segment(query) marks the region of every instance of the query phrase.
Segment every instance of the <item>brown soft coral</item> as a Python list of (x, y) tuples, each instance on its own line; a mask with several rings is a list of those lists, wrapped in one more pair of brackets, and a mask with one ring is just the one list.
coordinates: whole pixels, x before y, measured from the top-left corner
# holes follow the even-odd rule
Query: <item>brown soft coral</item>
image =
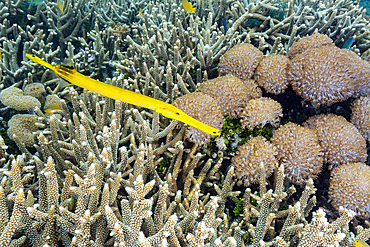
[(346, 52), (339, 48), (332, 46), (323, 46), (321, 47), (312, 49), (297, 55), (290, 61), (288, 68), (288, 73), (291, 84), (295, 92), (306, 100), (310, 101), (315, 105), (325, 105), (329, 106), (335, 103), (344, 101), (355, 94), (356, 86), (355, 79), (355, 71), (350, 65)]
[(289, 83), (288, 80), (287, 68), (289, 61), (288, 57), (281, 55), (270, 55), (265, 57), (260, 63), (257, 68), (254, 76), (259, 86), (263, 87), (268, 93), (279, 94), (284, 92), (288, 86)]
[(370, 218), (370, 209), (369, 205), (370, 199), (370, 166), (362, 163), (350, 163), (348, 164), (344, 164), (338, 167), (334, 168), (331, 174), (330, 184), (328, 193), (332, 206), (337, 210), (342, 207), (355, 211), (358, 217), (366, 219)]
[(279, 126), (280, 121), (280, 117), (283, 116), (281, 104), (276, 101), (270, 98), (266, 97), (261, 98), (253, 99), (248, 101), (242, 113), (240, 114), (242, 127), (245, 128), (247, 127), (249, 130), (253, 130), (255, 127), (262, 128), (268, 123), (275, 127)]
[(275, 131), (271, 140), (271, 141), (278, 150), (278, 159), (284, 166), (286, 177), (295, 184), (303, 185), (309, 178), (315, 178), (321, 171), (323, 164), (322, 152), (319, 143), (318, 138), (314, 132), (307, 127), (303, 127), (293, 123), (287, 123)]
[(233, 157), (231, 162), (231, 166), (235, 167), (234, 173), (237, 180), (238, 180), (237, 185), (243, 185), (247, 187), (253, 183), (259, 183), (259, 172), (261, 163), (263, 164), (266, 172), (266, 177), (270, 176), (274, 170), (277, 163), (276, 157), (277, 153), (276, 148), (268, 141), (263, 137), (259, 136), (251, 139), (245, 144), (241, 146), (239, 146), (235, 156)]
[(351, 121), (356, 127), (365, 139), (369, 142), (370, 142), (370, 97), (361, 97), (353, 101), (353, 102), (351, 106), (352, 113), (351, 114)]
[(216, 100), (221, 107), (224, 116), (228, 116), (232, 118), (237, 118), (240, 114), (247, 102), (251, 99), (261, 97), (262, 92), (255, 82), (253, 83), (249, 81), (245, 83), (240, 79), (232, 75), (225, 75), (214, 79), (205, 81), (199, 86), (197, 90), (201, 92), (210, 96)]
[(251, 44), (244, 43), (236, 45), (224, 54), (220, 61), (218, 65), (218, 69), (220, 74), (231, 74), (243, 80), (251, 78), (255, 70), (260, 62), (263, 58), (263, 53)]
[(309, 118), (304, 124), (315, 131), (319, 139), (320, 144), (324, 152), (324, 162), (335, 166), (346, 163), (357, 162), (365, 162), (367, 157), (366, 146), (366, 142), (356, 127), (351, 123), (347, 121), (344, 117), (333, 114), (321, 114)]
[[(183, 111), (190, 116), (208, 125), (218, 129), (221, 129), (223, 125), (223, 117), (221, 109), (219, 105), (216, 100), (209, 96), (203, 93), (199, 92), (196, 92), (184, 95), (176, 99), (172, 104), (177, 107)], [(212, 136), (202, 131), (191, 126), (188, 126), (186, 133), (186, 137), (191, 141), (198, 144), (203, 145), (209, 142)]]
[(319, 33), (301, 38), (300, 40), (296, 42), (289, 48), (288, 55), (289, 58), (292, 59), (298, 54), (304, 53), (307, 50), (309, 50), (323, 46), (334, 46), (334, 44), (330, 37), (324, 34), (320, 34)]

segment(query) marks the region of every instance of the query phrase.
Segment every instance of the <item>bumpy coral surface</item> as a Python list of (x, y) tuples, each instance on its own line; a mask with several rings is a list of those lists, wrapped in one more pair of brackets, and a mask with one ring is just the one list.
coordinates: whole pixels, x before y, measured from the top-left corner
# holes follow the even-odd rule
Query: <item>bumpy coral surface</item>
[(263, 53), (251, 44), (244, 43), (236, 45), (227, 52), (224, 55), (220, 60), (218, 67), (220, 74), (231, 74), (243, 80), (251, 78), (256, 68), (263, 58)]
[(354, 78), (355, 74), (349, 63), (348, 58), (342, 50), (342, 49), (332, 46), (322, 46), (322, 47), (309, 50), (302, 54), (297, 55), (289, 62), (289, 79), (291, 80), (291, 84), (295, 92), (306, 100), (311, 102), (316, 105), (325, 105), (329, 106), (335, 103), (344, 101), (355, 94), (356, 87)]
[(356, 86), (356, 94), (364, 96), (366, 96), (370, 94), (370, 72), (369, 74), (370, 68), (370, 64), (369, 62), (364, 60), (354, 52), (348, 49), (342, 49), (342, 51), (345, 55), (349, 64), (351, 65), (351, 70), (353, 71), (354, 75), (354, 79)]
[(27, 96), (23, 95), (23, 91), (21, 89), (14, 87), (9, 87), (9, 88), (2, 90), (0, 94), (0, 101), (5, 105), (11, 108), (21, 111), (25, 111), (33, 108), (37, 106), (37, 107), (41, 108), (41, 104), (37, 99), (37, 98), (31, 96)]
[(240, 114), (247, 102), (251, 99), (261, 97), (262, 93), (260, 89), (255, 82), (245, 83), (240, 79), (234, 76), (229, 74), (224, 76), (218, 77), (214, 79), (205, 81), (198, 87), (198, 91), (208, 95), (217, 100), (218, 103), (221, 107), (224, 116), (229, 116), (232, 118), (237, 118)]
[(264, 166), (266, 171), (266, 177), (270, 176), (274, 170), (275, 166), (277, 163), (276, 157), (277, 153), (276, 148), (267, 140), (264, 137), (258, 136), (249, 140), (245, 145), (239, 146), (235, 156), (232, 158), (231, 165), (235, 168), (234, 172), (236, 177), (238, 181), (237, 183), (240, 187), (241, 185), (248, 186), (253, 183), (258, 183), (259, 179), (259, 172), (261, 162)]
[(16, 135), (16, 136), (20, 142), (24, 143), (26, 146), (31, 147), (35, 144), (34, 137), (34, 132), (38, 132), (38, 128), (35, 124), (37, 121), (37, 116), (35, 115), (23, 114), (16, 114), (18, 115), (14, 115), (9, 121), (8, 123), (9, 129), (8, 127), (7, 133), (10, 139), (14, 140), (14, 136), (12, 135)]
[(303, 127), (293, 123), (288, 123), (276, 130), (273, 135), (271, 142), (277, 147), (278, 153), (277, 158), (284, 165), (286, 176), (289, 180), (296, 184), (302, 185), (310, 178), (314, 179), (321, 171), (323, 164), (323, 155), (319, 143), (318, 138), (314, 132), (307, 127)]
[(45, 92), (45, 88), (43, 84), (39, 83), (30, 83), (32, 84), (28, 84), (25, 86), (23, 94), (26, 95), (28, 95), (34, 97), (38, 99), (42, 99)]
[(293, 44), (290, 48), (288, 52), (288, 56), (291, 60), (292, 59), (298, 54), (300, 54), (308, 50), (309, 50), (323, 46), (334, 46), (334, 44), (330, 37), (324, 34), (317, 34), (319, 33), (304, 37), (298, 41)]
[[(186, 113), (192, 117), (206, 124), (216, 128), (221, 129), (223, 125), (223, 117), (221, 109), (219, 105), (216, 100), (209, 96), (203, 93), (199, 92), (195, 92), (193, 93), (187, 94), (176, 99), (173, 103), (173, 105), (179, 108)], [(205, 144), (209, 142), (212, 136), (202, 131), (191, 126), (188, 126), (186, 132), (186, 136), (191, 142), (197, 143), (201, 145)]]
[(370, 142), (370, 97), (361, 97), (353, 101), (353, 102), (351, 106), (352, 113), (351, 114), (351, 121), (359, 131), (361, 134), (366, 140)]
[(361, 218), (370, 218), (370, 209), (369, 205), (370, 199), (370, 166), (362, 163), (347, 163), (333, 169), (331, 176), (329, 190), (328, 194), (332, 205), (337, 211), (341, 206), (345, 208), (350, 209), (356, 212), (357, 216)]
[(335, 166), (346, 163), (359, 162), (365, 162), (367, 157), (366, 148), (366, 142), (356, 127), (351, 123), (347, 121), (344, 117), (333, 114), (321, 114), (309, 118), (304, 124), (315, 131), (319, 139), (319, 141), (324, 153), (324, 162)]
[(280, 119), (283, 115), (283, 110), (279, 102), (267, 97), (263, 97), (261, 98), (253, 99), (248, 101), (243, 111), (240, 116), (241, 118), (241, 123), (243, 128), (249, 128), (247, 129), (252, 130), (256, 127), (262, 128), (268, 123), (275, 127), (279, 126)]
[(259, 86), (263, 87), (268, 93), (278, 94), (283, 93), (288, 86), (288, 82), (287, 67), (289, 60), (287, 56), (281, 55), (270, 55), (265, 57), (260, 63), (257, 68), (254, 76)]

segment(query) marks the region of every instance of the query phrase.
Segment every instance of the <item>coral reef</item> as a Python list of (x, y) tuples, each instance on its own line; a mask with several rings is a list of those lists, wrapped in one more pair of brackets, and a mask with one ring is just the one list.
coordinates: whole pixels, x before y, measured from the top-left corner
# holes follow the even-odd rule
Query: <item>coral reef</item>
[(277, 148), (277, 158), (284, 166), (287, 178), (295, 184), (304, 184), (307, 179), (313, 179), (321, 172), (323, 164), (323, 155), (321, 147), (320, 147), (318, 138), (314, 132), (307, 127), (303, 127), (293, 123), (287, 123), (276, 130), (271, 139), (272, 144)]
[(370, 198), (370, 185), (369, 181), (370, 177), (370, 168), (368, 165), (361, 163), (347, 163), (333, 169), (331, 173), (330, 184), (328, 193), (332, 204), (338, 211), (341, 206), (351, 210), (353, 210), (360, 218), (368, 219), (370, 215), (369, 205), (368, 205)]
[(247, 43), (242, 43), (244, 44), (239, 44), (233, 47), (222, 56), (218, 65), (218, 69), (220, 74), (231, 74), (243, 80), (250, 79), (254, 73), (255, 70), (263, 58), (263, 53), (258, 49), (252, 45)]
[[(366, 58), (370, 43), (369, 23), (357, 0), (294, 1), (290, 0), (193, 0), (194, 13), (186, 12), (180, 0), (19, 1), (3, 0), (0, 4), (0, 98), (3, 104), (0, 112), (0, 246), (66, 246), (70, 247), (157, 246), (185, 247), (192, 246), (242, 247), (279, 246), (330, 246), (353, 247), (356, 239), (368, 241), (370, 234), (365, 196), (369, 194), (367, 164), (354, 163), (362, 168), (344, 172), (345, 179), (333, 181), (340, 168), (348, 171), (353, 162), (366, 162), (366, 141), (360, 136), (366, 132), (359, 117), (367, 113), (357, 109), (369, 94), (369, 63), (359, 56)], [(157, 112), (113, 100), (83, 89), (69, 86), (49, 70), (28, 60), (25, 54), (34, 54), (49, 63), (58, 65), (66, 61), (80, 73), (95, 79), (173, 104), (199, 120), (222, 130), (221, 136), (215, 139), (196, 129), (166, 118)], [(352, 208), (351, 194), (338, 196), (329, 191), (329, 170), (338, 165), (332, 172), (331, 184), (338, 183), (346, 193), (353, 193), (361, 185), (357, 208)], [(350, 50), (339, 48), (353, 39)], [(354, 126), (347, 121), (351, 113)], [(310, 129), (300, 126), (305, 120)]]
[(366, 142), (354, 125), (346, 120), (344, 117), (333, 114), (321, 114), (309, 118), (304, 124), (306, 126), (314, 130), (319, 140), (321, 148), (322, 146), (324, 162), (329, 163), (331, 167), (353, 162), (365, 162), (367, 157), (366, 146)]
[(243, 109), (248, 101), (252, 99), (261, 97), (262, 95), (261, 89), (259, 88), (255, 82), (248, 83), (244, 83), (241, 79), (230, 74), (218, 77), (214, 79), (206, 81), (200, 84), (197, 90), (212, 97), (214, 99), (215, 99), (220, 106), (224, 116), (228, 116), (232, 118), (238, 118)]
[(237, 181), (238, 186), (243, 184), (246, 187), (250, 186), (253, 183), (258, 183), (259, 181), (261, 171), (260, 170), (260, 165), (263, 165), (265, 170), (265, 176), (269, 177), (275, 169), (277, 162), (276, 156), (277, 154), (276, 148), (268, 141), (264, 138), (259, 136), (251, 139), (245, 144), (238, 147), (236, 154), (232, 159), (231, 164), (235, 169), (235, 174)]
[(370, 98), (368, 97), (360, 97), (352, 102), (351, 107), (352, 112), (351, 115), (351, 122), (359, 131), (364, 138), (370, 143)]
[(256, 127), (263, 128), (267, 123), (274, 127), (278, 127), (280, 123), (280, 118), (283, 117), (282, 108), (279, 102), (267, 97), (260, 97), (262, 98), (253, 99), (249, 100), (240, 115), (241, 120), (240, 121), (243, 128), (247, 128), (251, 131)]
[[(223, 118), (222, 109), (216, 100), (206, 94), (199, 92), (195, 92), (193, 93), (187, 94), (176, 99), (172, 104), (182, 110), (190, 116), (206, 124), (216, 128), (221, 129), (223, 124)], [(187, 138), (196, 143), (203, 145), (209, 142), (212, 136), (202, 131), (191, 126), (188, 126), (185, 134)]]
[(14, 87), (9, 87), (9, 88), (1, 90), (0, 97), (0, 99), (1, 103), (8, 107), (15, 109), (19, 111), (24, 111), (32, 109), (36, 107), (40, 108), (41, 104), (39, 100), (33, 96), (25, 95), (21, 89)]
[(256, 69), (254, 77), (259, 86), (263, 87), (268, 93), (279, 94), (284, 92), (288, 86), (289, 82), (288, 81), (288, 73), (287, 68), (289, 60), (286, 56), (282, 55), (268, 55), (270, 56), (265, 56)]

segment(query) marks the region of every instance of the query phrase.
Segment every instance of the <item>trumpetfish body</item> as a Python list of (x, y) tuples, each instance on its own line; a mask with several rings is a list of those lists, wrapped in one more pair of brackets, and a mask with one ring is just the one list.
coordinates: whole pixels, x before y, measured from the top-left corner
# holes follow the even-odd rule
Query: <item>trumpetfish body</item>
[(105, 83), (96, 80), (77, 72), (73, 66), (63, 65), (52, 65), (46, 62), (34, 55), (26, 54), (27, 57), (32, 61), (54, 71), (55, 74), (62, 79), (72, 84), (107, 97), (156, 111), (157, 112), (168, 118), (174, 119), (194, 127), (209, 134), (219, 136), (220, 134), (220, 130), (205, 124), (191, 117), (181, 110), (170, 104), (150, 97)]

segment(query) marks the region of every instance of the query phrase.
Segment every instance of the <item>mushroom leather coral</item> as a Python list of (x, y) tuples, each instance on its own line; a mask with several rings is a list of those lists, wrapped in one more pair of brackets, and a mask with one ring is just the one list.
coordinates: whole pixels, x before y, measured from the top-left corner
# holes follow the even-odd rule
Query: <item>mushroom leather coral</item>
[(367, 158), (366, 146), (366, 142), (356, 127), (351, 123), (347, 121), (344, 117), (333, 114), (321, 114), (309, 118), (304, 124), (304, 125), (315, 131), (319, 139), (319, 141), (324, 153), (324, 162), (335, 166), (346, 163), (357, 162), (365, 162)]
[(197, 90), (212, 97), (217, 101), (221, 108), (224, 116), (228, 116), (232, 118), (237, 118), (240, 114), (246, 104), (249, 100), (254, 98), (258, 98), (262, 96), (262, 91), (255, 82), (245, 83), (240, 79), (234, 76), (229, 74), (230, 75), (221, 76), (214, 79), (205, 81), (206, 82), (201, 83)]
[(356, 87), (355, 80), (355, 72), (349, 62), (348, 57), (342, 49), (332, 46), (323, 46), (321, 47), (312, 49), (297, 55), (290, 61), (288, 68), (288, 75), (294, 91), (300, 96), (306, 100), (311, 102), (315, 105), (324, 105), (329, 106), (335, 103), (344, 101), (355, 94)]
[[(176, 99), (172, 104), (177, 107), (183, 111), (190, 116), (197, 119), (202, 122), (217, 129), (221, 129), (223, 125), (223, 117), (221, 109), (219, 105), (216, 100), (209, 96), (203, 93), (199, 92), (196, 92), (184, 95)], [(186, 132), (186, 137), (191, 141), (198, 144), (203, 145), (209, 142), (212, 136), (198, 129), (188, 125)]]
[(218, 69), (220, 74), (231, 74), (243, 80), (251, 78), (255, 70), (260, 62), (263, 58), (263, 53), (251, 44), (244, 43), (236, 45), (224, 54), (220, 61), (218, 65)]
[(294, 183), (301, 185), (306, 183), (307, 179), (314, 178), (321, 172), (323, 164), (323, 154), (317, 137), (314, 131), (306, 127), (300, 126), (294, 123), (287, 123), (275, 131), (271, 140), (273, 144), (277, 149), (278, 153), (277, 158), (284, 166), (284, 170), (287, 178)]
[(369, 205), (370, 201), (370, 166), (363, 163), (347, 163), (349, 164), (344, 164), (337, 167), (332, 170), (328, 194), (332, 205), (337, 210), (342, 207), (355, 211), (358, 217), (366, 219), (370, 218), (370, 209)]
[(277, 163), (276, 157), (277, 153), (276, 148), (267, 140), (264, 137), (258, 136), (251, 139), (243, 145), (239, 146), (235, 156), (232, 158), (231, 165), (235, 168), (234, 172), (237, 180), (237, 185), (241, 185), (248, 186), (254, 183), (259, 183), (259, 172), (261, 163), (265, 166), (266, 177), (270, 176), (274, 170)]

